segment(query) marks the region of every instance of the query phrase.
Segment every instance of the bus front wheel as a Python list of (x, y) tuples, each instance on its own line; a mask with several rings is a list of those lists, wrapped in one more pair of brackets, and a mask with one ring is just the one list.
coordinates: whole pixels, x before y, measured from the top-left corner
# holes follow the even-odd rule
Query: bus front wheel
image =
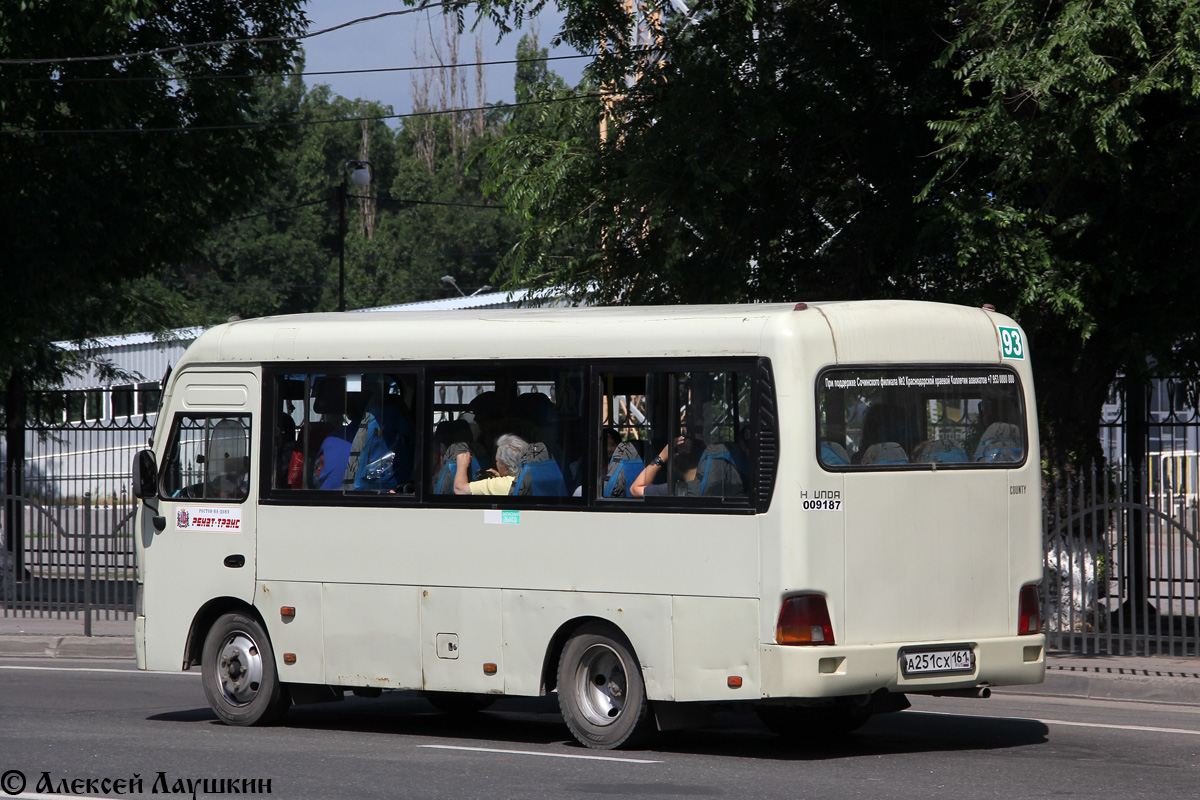
[(290, 698), (286, 689), (279, 681), (272, 648), (266, 632), (256, 620), (245, 614), (236, 612), (223, 615), (217, 620), (206, 637), (201, 659), (203, 688), (210, 705), (219, 718), (227, 724), (241, 726), (268, 725), (278, 721), (290, 706)]
[(562, 716), (576, 739), (588, 748), (605, 749), (634, 746), (649, 735), (653, 721), (639, 664), (627, 639), (609, 626), (585, 625), (568, 640), (559, 661), (557, 689)]

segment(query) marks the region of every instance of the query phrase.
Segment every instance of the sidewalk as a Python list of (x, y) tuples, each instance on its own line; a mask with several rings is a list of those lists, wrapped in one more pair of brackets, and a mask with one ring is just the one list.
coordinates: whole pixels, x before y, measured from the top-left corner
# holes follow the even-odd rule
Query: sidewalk
[[(1099, 700), (1117, 700), (1200, 706), (1200, 659), (1157, 657), (1086, 656), (1053, 651), (1047, 654), (1046, 680), (1042, 685), (996, 688), (998, 694), (1026, 694)], [(84, 637), (81, 620), (8, 617), (0, 617), (0, 658), (25, 658), (130, 660), (134, 658), (133, 621), (93, 621), (93, 637)]]
[(1051, 650), (1047, 655), (1046, 681), (1040, 685), (996, 688), (995, 692), (1006, 694), (1030, 694), (1098, 700), (1117, 700), (1195, 706), (1200, 706), (1200, 658), (1117, 656), (1088, 656)]
[(0, 658), (12, 657), (117, 660), (135, 658), (133, 635), (134, 623), (132, 619), (122, 621), (96, 620), (92, 622), (92, 637), (83, 636), (83, 620), (64, 618), (0, 617)]

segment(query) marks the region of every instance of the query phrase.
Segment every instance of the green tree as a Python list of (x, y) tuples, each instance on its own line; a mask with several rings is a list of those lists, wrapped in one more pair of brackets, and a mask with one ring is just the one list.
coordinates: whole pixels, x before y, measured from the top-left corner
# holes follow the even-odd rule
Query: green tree
[[(1162, 364), (1196, 366), (1199, 336), (1190, 304), (1198, 296), (1196, 167), (1200, 47), (1197, 5), (1187, 0), (1018, 3), (972, 0), (949, 7), (924, 0), (764, 3), (747, 0), (699, 0), (689, 16), (647, 20), (656, 46), (648, 50), (626, 42), (632, 21), (619, 2), (558, 2), (566, 18), (561, 37), (580, 47), (605, 43), (589, 73), (598, 86), (608, 87), (608, 136), (591, 146), (580, 136), (572, 148), (544, 141), (502, 151), (490, 183), (534, 222), (511, 257), (513, 281), (562, 282), (627, 302), (911, 297), (974, 304), (990, 302), (1019, 319), (1030, 333), (1048, 458), (1060, 469), (1099, 457), (1096, 432), (1102, 398), (1119, 371), (1144, 371), (1148, 355)], [(477, 4), (480, 12), (513, 24), (543, 4), (493, 0)], [(587, 245), (556, 263), (545, 255), (567, 229)]]
[[(198, 322), (213, 323), (234, 315), (244, 318), (274, 314), (336, 310), (338, 301), (338, 251), (339, 241), (337, 195), (350, 160), (368, 160), (373, 167), (374, 181), (365, 191), (349, 185), (349, 195), (367, 194), (388, 183), (397, 171), (393, 131), (382, 121), (360, 119), (390, 115), (391, 109), (378, 103), (348, 99), (335, 95), (326, 84), (306, 90), (301, 77), (296, 73), (286, 80), (275, 80), (265, 87), (258, 106), (260, 116), (281, 115), (294, 123), (286, 126), (287, 146), (261, 187), (189, 253), (187, 257), (163, 269), (162, 282), (178, 287)], [(365, 221), (374, 209), (353, 198), (347, 204), (347, 242), (351, 244), (371, 234), (374, 225)]]
[[(4, 243), (3, 291), (0, 295), (0, 377), (50, 375), (62, 364), (48, 342), (108, 333), (131, 318), (154, 325), (156, 309), (122, 296), (127, 286), (185, 251), (207, 231), (211, 220), (226, 217), (263, 178), (274, 154), (286, 142), (276, 127), (203, 130), (245, 123), (256, 112), (256, 80), (245, 75), (285, 71), (290, 66), (295, 43), (289, 39), (181, 48), (184, 44), (299, 35), (306, 25), (299, 0), (179, 0), (169, 3), (141, 0), (53, 3), (42, 0), (4, 0), (0, 19), (0, 175), (0, 242)], [(127, 53), (120, 58), (79, 59)]]
[[(930, 171), (921, 161), (936, 145), (925, 121), (956, 92), (950, 76), (930, 69), (951, 29), (931, 3), (917, 1), (747, 4), (711, 0), (694, 4), (691, 20), (668, 15), (657, 27), (661, 50), (620, 46), (629, 22), (608, 6), (567, 7), (565, 36), (578, 46), (589, 40), (617, 43), (602, 50), (590, 72), (599, 86), (608, 87), (605, 137), (594, 136), (603, 107), (599, 101), (581, 101), (576, 112), (580, 123), (569, 143), (531, 142), (524, 154), (510, 148), (496, 167), (494, 185), (514, 208), (526, 208), (536, 224), (512, 259), (515, 280), (567, 281), (577, 288), (598, 287), (601, 296), (635, 302), (751, 301), (803, 297), (837, 298), (894, 295), (893, 277), (927, 255), (926, 243), (919, 235), (930, 206), (912, 202)], [(565, 235), (564, 225), (585, 245), (553, 270), (539, 256), (546, 241)], [(626, 88), (626, 75), (638, 76), (632, 87)]]
[(1200, 361), (1200, 319), (1193, 308), (1200, 295), (1200, 162), (1200, 6), (1184, 0), (1090, 3), (1071, 0), (1036, 5), (973, 0), (956, 7), (957, 33), (937, 65), (952, 68), (965, 93), (962, 101), (934, 117), (941, 165), (923, 196), (940, 198), (954, 246), (943, 274), (974, 275), (973, 283), (1012, 311), (1029, 328), (1042, 410), (1056, 465), (1098, 457), (1096, 429), (1099, 408), (1117, 372), (1142, 377), (1151, 359), (1166, 369), (1195, 372)]

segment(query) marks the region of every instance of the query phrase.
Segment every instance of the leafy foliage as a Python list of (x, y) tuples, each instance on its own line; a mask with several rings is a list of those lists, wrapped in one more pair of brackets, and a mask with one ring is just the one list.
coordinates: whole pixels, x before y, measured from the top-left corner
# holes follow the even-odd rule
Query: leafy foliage
[[(594, 290), (610, 303), (905, 297), (995, 305), (1020, 319), (1031, 336), (1048, 458), (1054, 465), (1099, 457), (1096, 430), (1099, 407), (1117, 372), (1142, 373), (1148, 364), (1200, 366), (1200, 333), (1192, 307), (1200, 291), (1197, 178), (1200, 9), (1191, 0), (1054, 0), (1042, 3), (970, 0), (949, 7), (926, 0), (819, 2), (697, 1), (686, 18), (645, 5), (635, 20), (618, 1), (557, 2), (566, 15), (561, 38), (583, 47), (601, 46), (589, 76), (606, 91), (607, 137), (591, 141), (582, 132), (559, 140), (515, 139), (498, 148), (489, 183), (533, 224), (509, 261), (514, 282), (568, 283), (581, 293)], [(538, 7), (518, 0), (483, 0), (478, 12), (514, 22)], [(550, 258), (565, 237), (578, 243), (577, 250)]]
[(955, 270), (991, 273), (990, 290), (1031, 329), (1043, 407), (1052, 442), (1060, 453), (1096, 454), (1093, 419), (1116, 372), (1138, 375), (1148, 370), (1148, 356), (1167, 369), (1196, 366), (1199, 326), (1192, 306), (1200, 293), (1198, 214), (1200, 191), (1195, 154), (1200, 151), (1200, 7), (1182, 0), (1146, 2), (1053, 2), (1036, 6), (981, 0), (958, 5), (959, 31), (937, 64), (952, 68), (966, 95), (964, 104), (946, 109), (930, 123), (940, 143), (940, 166), (921, 196), (938, 197), (955, 237)]
[[(482, 85), (477, 83), (473, 100), (460, 70), (452, 69), (458, 54), (449, 40), (441, 43), (440, 51), (450, 53), (451, 64), (424, 72), (414, 85), (416, 116), (406, 117), (397, 129), (361, 118), (391, 115), (391, 107), (335, 96), (326, 85), (306, 90), (297, 76), (270, 86), (260, 100), (260, 107), (301, 123), (289, 127), (288, 146), (270, 183), (200, 245), (186, 261), (168, 267), (162, 280), (178, 288), (195, 318), (208, 323), (226, 318), (336, 309), (338, 305), (339, 191), (348, 172), (342, 168), (352, 159), (370, 162), (373, 180), (364, 190), (347, 183), (345, 237), (346, 307), (360, 308), (446, 297), (496, 284), (499, 265), (526, 223), (486, 196), (482, 184), (487, 163), (480, 154), (517, 134), (532, 136), (553, 135), (562, 112), (549, 105), (455, 113), (459, 105), (481, 105)], [(520, 64), (515, 87), (518, 100), (544, 97), (547, 85), (559, 96), (568, 92), (562, 80), (540, 62)], [(517, 43), (518, 59), (546, 55), (528, 36)], [(446, 274), (455, 278), (459, 291), (441, 280)]]
[[(148, 308), (132, 304), (119, 291), (124, 283), (146, 276), (203, 236), (211, 221), (231, 214), (265, 174), (263, 167), (283, 143), (276, 128), (201, 131), (177, 129), (241, 124), (257, 113), (254, 79), (233, 76), (286, 70), (292, 62), (293, 42), (262, 42), (153, 52), (187, 43), (296, 35), (305, 27), (300, 0), (184, 0), (168, 3), (139, 0), (55, 3), (8, 0), (0, 14), (0, 51), (6, 59), (65, 59), (123, 53), (139, 53), (114, 59), (0, 64), (0, 239), (4, 244), (3, 291), (0, 295), (0, 373), (53, 374), (60, 358), (49, 349), (49, 341), (108, 333), (135, 318), (146, 325)], [(200, 75), (223, 76), (215, 81), (192, 77)]]

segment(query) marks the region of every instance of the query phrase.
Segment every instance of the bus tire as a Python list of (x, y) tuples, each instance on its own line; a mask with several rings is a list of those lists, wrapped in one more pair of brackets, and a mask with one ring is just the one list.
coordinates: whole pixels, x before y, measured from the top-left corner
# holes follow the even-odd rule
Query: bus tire
[(841, 705), (829, 707), (807, 707), (768, 705), (761, 705), (756, 708), (756, 712), (762, 722), (770, 731), (789, 740), (813, 742), (847, 735), (861, 727), (870, 717), (869, 713)]
[(270, 725), (278, 721), (290, 706), (290, 696), (279, 680), (272, 648), (266, 632), (258, 622), (247, 614), (235, 612), (221, 616), (210, 630), (204, 644), (201, 661), (203, 687), (210, 706), (223, 723), (239, 726)]
[(477, 713), (487, 709), (495, 702), (496, 696), (492, 695), (460, 692), (445, 692), (429, 691), (423, 693), (425, 698), (440, 712), (452, 715), (463, 715)]
[(590, 624), (582, 627), (567, 641), (559, 660), (557, 688), (561, 713), (572, 734), (584, 746), (595, 749), (611, 749), (634, 746), (649, 737), (653, 723), (640, 666), (627, 639), (614, 629), (604, 625)]

